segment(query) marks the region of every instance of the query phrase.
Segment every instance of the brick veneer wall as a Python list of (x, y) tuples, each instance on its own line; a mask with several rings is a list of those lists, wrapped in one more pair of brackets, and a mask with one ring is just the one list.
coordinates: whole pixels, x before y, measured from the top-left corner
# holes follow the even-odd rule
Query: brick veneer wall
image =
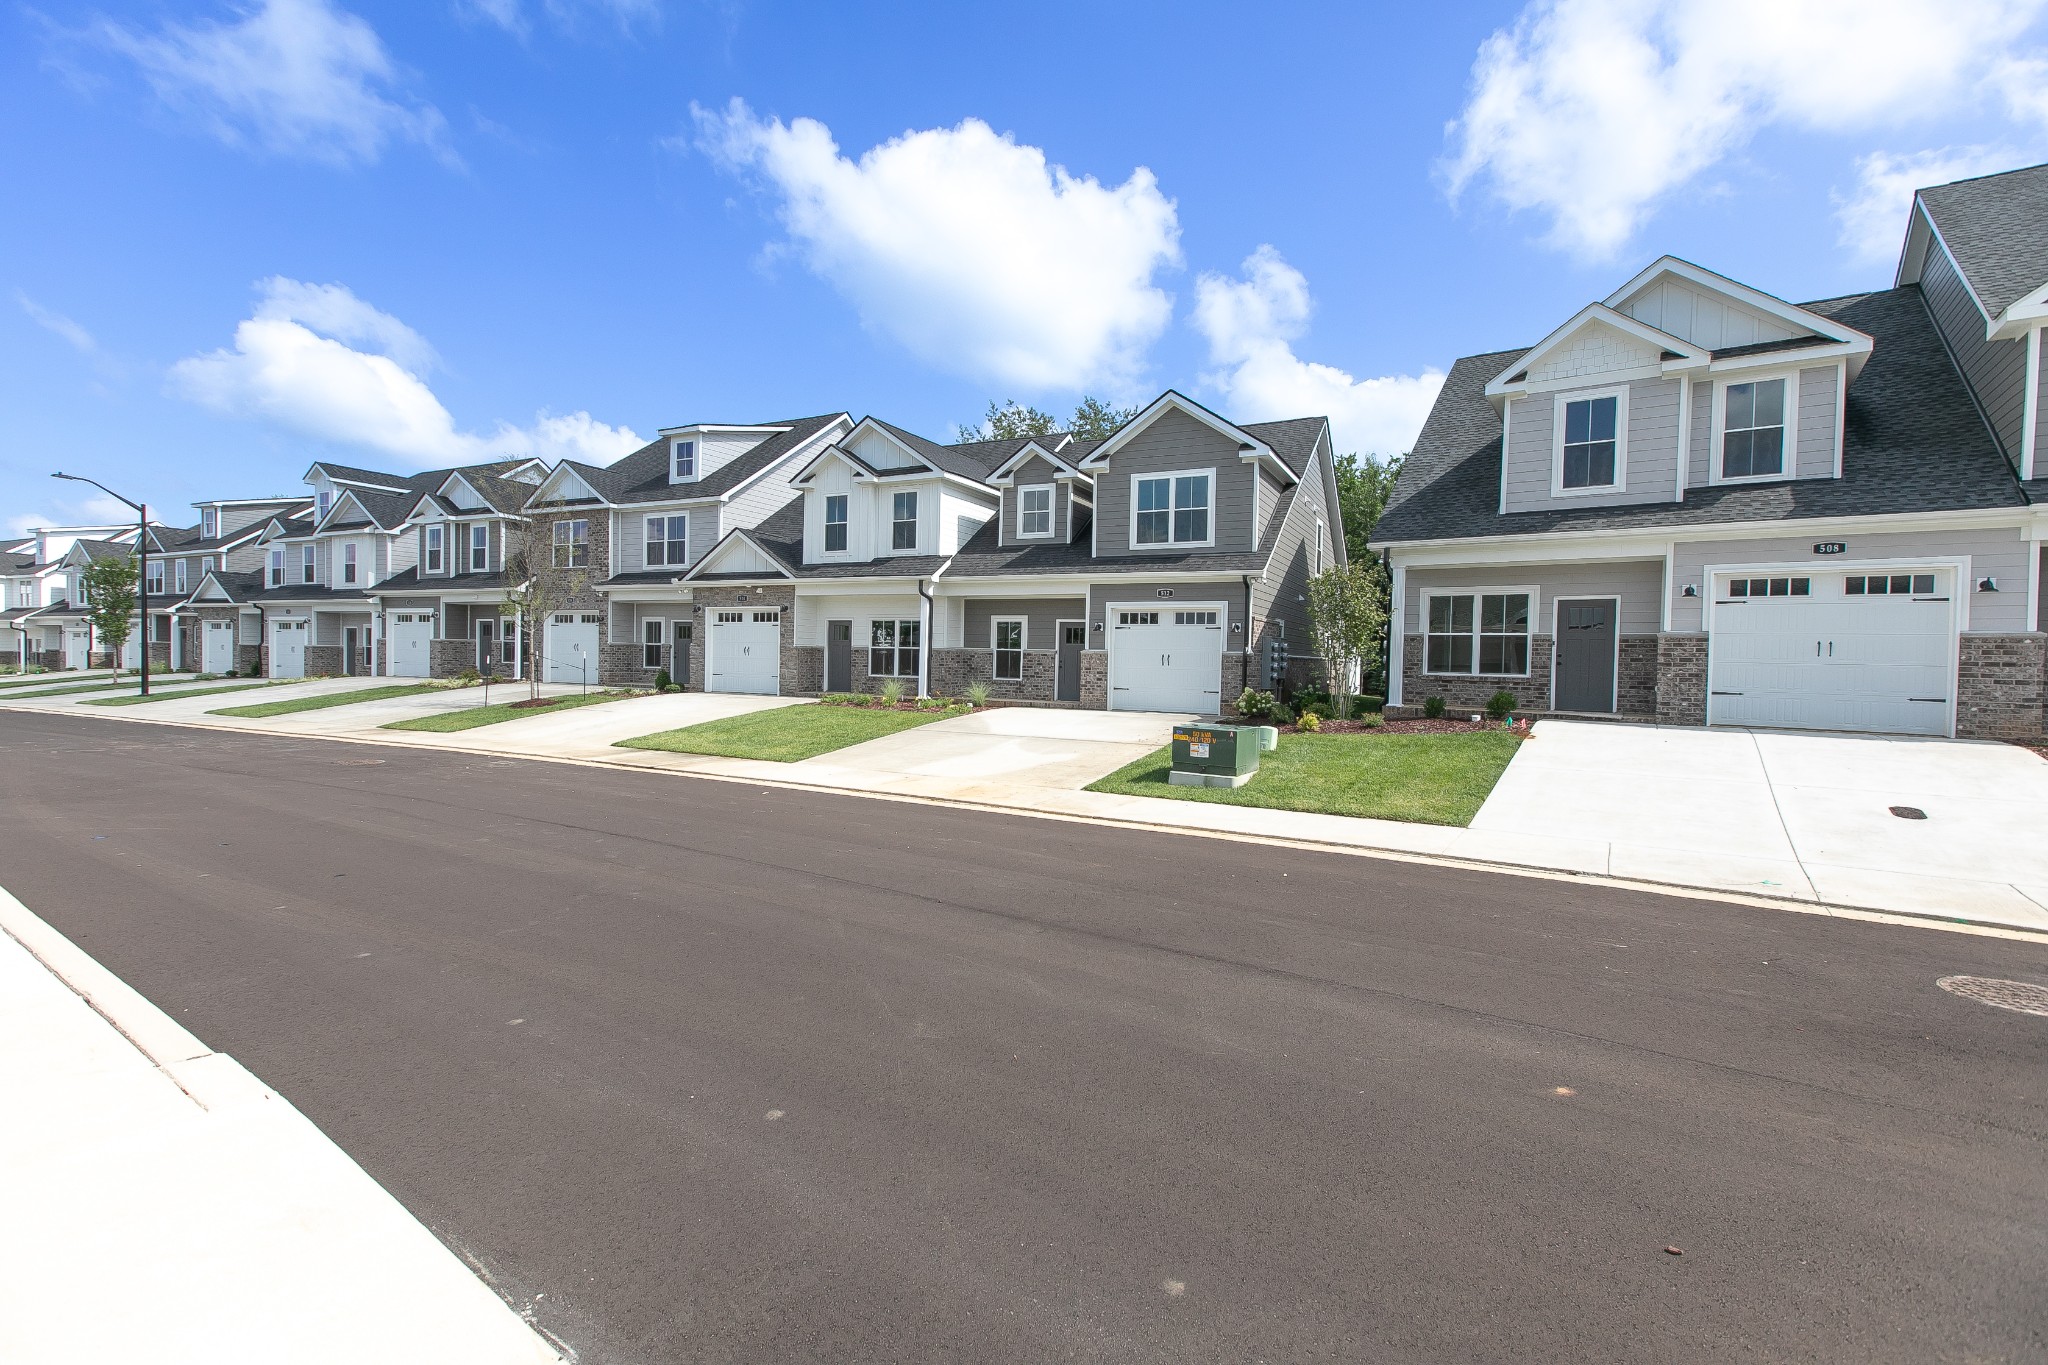
[(930, 690), (936, 696), (961, 697), (971, 683), (979, 682), (987, 685), (991, 698), (1052, 703), (1057, 685), (1057, 651), (1028, 650), (1023, 653), (1022, 679), (1013, 680), (996, 679), (993, 675), (994, 656), (992, 649), (936, 649), (932, 652)]
[(60, 648), (55, 650), (29, 651), (30, 666), (38, 666), (51, 671), (62, 671), (64, 667), (64, 651)]
[(306, 676), (338, 676), (342, 673), (343, 646), (309, 645), (304, 650), (304, 670)]
[(1619, 715), (1635, 718), (1655, 717), (1657, 709), (1657, 685), (1659, 674), (1659, 636), (1623, 636), (1618, 640), (1616, 690), (1616, 709)]
[(784, 695), (816, 695), (824, 691), (825, 651), (824, 646), (798, 646), (785, 644), (781, 657), (781, 689)]
[(429, 676), (437, 678), (449, 678), (458, 676), (475, 668), (475, 645), (473, 641), (458, 639), (430, 639), (429, 644)]
[(1106, 650), (1084, 650), (1081, 660), (1080, 706), (1087, 709), (1108, 710), (1108, 666)]
[(265, 649), (261, 644), (237, 644), (235, 657), (238, 671), (247, 676), (260, 676), (264, 673), (267, 660)]
[(600, 647), (598, 679), (592, 680), (608, 687), (653, 688), (659, 669), (645, 667), (644, 644), (605, 644)]
[(1403, 639), (1403, 705), (1419, 709), (1430, 696), (1443, 696), (1449, 711), (1470, 713), (1482, 709), (1495, 692), (1504, 689), (1516, 695), (1517, 710), (1547, 710), (1550, 702), (1549, 683), (1553, 643), (1550, 635), (1532, 635), (1530, 669), (1528, 676), (1456, 675), (1425, 674), (1424, 669), (1424, 637), (1410, 634)]
[(1703, 634), (1666, 634), (1656, 637), (1657, 655), (1654, 714), (1660, 724), (1701, 726), (1706, 722), (1708, 638)]
[(2038, 634), (2006, 635), (1961, 635), (1960, 639), (1957, 691), (1957, 736), (1967, 738), (2032, 738), (2044, 734), (2044, 704), (2048, 704), (2048, 637)]

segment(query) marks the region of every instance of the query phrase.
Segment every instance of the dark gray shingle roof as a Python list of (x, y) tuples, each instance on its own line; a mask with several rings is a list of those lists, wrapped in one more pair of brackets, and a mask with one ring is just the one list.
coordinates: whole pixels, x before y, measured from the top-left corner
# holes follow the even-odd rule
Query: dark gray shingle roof
[(759, 425), (789, 429), (770, 436), (744, 454), (687, 485), (669, 483), (669, 437), (661, 437), (608, 466), (594, 466), (575, 461), (563, 461), (607, 501), (622, 505), (724, 496), (781, 459), (845, 414), (835, 413)]
[(2012, 303), (2048, 283), (2048, 164), (1921, 189), (1919, 196), (1974, 293), (1992, 319), (2001, 315)]

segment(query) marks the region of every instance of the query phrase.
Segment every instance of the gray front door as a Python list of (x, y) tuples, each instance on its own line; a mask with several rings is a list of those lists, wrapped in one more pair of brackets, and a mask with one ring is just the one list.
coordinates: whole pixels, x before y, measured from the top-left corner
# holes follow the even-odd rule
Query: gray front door
[(687, 689), (690, 683), (691, 671), (691, 647), (694, 634), (694, 622), (678, 620), (673, 623), (673, 644), (670, 667), (671, 679), (676, 686)]
[(1615, 681), (1616, 647), (1615, 603), (1610, 598), (1578, 601), (1562, 600), (1557, 603), (1558, 623), (1555, 670), (1555, 709), (1573, 712), (1613, 712), (1616, 708)]
[(1079, 702), (1081, 658), (1086, 636), (1085, 622), (1066, 621), (1059, 624), (1056, 687), (1056, 700), (1067, 702)]
[(344, 651), (343, 670), (345, 675), (354, 675), (357, 671), (359, 631), (352, 627), (344, 630)]
[(843, 693), (851, 691), (852, 621), (827, 621), (826, 691)]
[(487, 676), (495, 674), (497, 666), (496, 632), (497, 620), (487, 617), (476, 621), (476, 666), (479, 673)]

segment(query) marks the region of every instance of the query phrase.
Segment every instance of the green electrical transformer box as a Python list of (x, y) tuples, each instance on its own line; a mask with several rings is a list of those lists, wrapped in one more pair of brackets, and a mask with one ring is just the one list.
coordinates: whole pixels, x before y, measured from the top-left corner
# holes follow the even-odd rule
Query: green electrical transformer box
[(1170, 785), (1236, 787), (1244, 785), (1258, 771), (1260, 751), (1258, 727), (1223, 725), (1192, 724), (1175, 726), (1172, 735), (1172, 766), (1169, 775)]

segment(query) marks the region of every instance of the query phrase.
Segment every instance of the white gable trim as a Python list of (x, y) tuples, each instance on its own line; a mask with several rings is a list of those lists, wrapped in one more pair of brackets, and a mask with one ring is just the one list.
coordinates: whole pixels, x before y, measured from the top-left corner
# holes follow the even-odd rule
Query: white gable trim
[(679, 576), (682, 581), (692, 581), (707, 573), (729, 572), (717, 568), (718, 561), (732, 557), (737, 551), (735, 547), (743, 545), (773, 568), (764, 570), (751, 567), (730, 571), (791, 580), (795, 578), (776, 556), (755, 540), (743, 529), (735, 529), (724, 536), (685, 573)]
[(990, 484), (1007, 486), (1013, 482), (1016, 472), (1032, 458), (1040, 458), (1053, 467), (1057, 478), (1086, 480), (1091, 478), (1078, 467), (1056, 453), (1072, 442), (1069, 437), (1050, 448), (1033, 439), (994, 471), (988, 479)]
[[(792, 485), (801, 486), (810, 482), (818, 470), (829, 459), (835, 459), (847, 467), (855, 480), (877, 478), (877, 473), (835, 442), (822, 451), (793, 476), (790, 481)], [(921, 466), (917, 469), (904, 471), (921, 474), (929, 472), (929, 466)]]
[(317, 462), (311, 465), (301, 481), (311, 483), (316, 474), (323, 477), (339, 488), (355, 487), (397, 493), (405, 493), (412, 490), (406, 483), (386, 484), (369, 480), (338, 475), (321, 463)]
[(523, 506), (522, 510), (531, 510), (544, 501), (593, 500), (605, 506), (612, 506), (568, 461), (563, 461), (539, 485)]
[(923, 466), (930, 468), (930, 461), (907, 443), (889, 431), (871, 416), (862, 418), (842, 440), (841, 444), (849, 444), (858, 438), (864, 430), (870, 430), (903, 452), (905, 456)]
[[(1526, 378), (1527, 372), (1590, 325), (1600, 323), (1658, 349), (1661, 354), (1654, 367), (1656, 374), (1711, 364), (1711, 352), (1636, 320), (1606, 303), (1594, 303), (1588, 305), (1538, 343), (1488, 383), (1485, 391), (1490, 398), (1554, 386), (1547, 383), (1531, 384)], [(1583, 376), (1570, 382), (1595, 382), (1609, 376)], [(1662, 351), (1672, 351), (1681, 358), (1675, 362), (1662, 359)]]
[(1808, 311), (1675, 256), (1666, 255), (1650, 265), (1603, 301), (1604, 306), (1617, 311), (1632, 297), (1667, 273), (1703, 289), (1719, 293), (1751, 308), (1769, 314), (1786, 324), (1836, 341), (1872, 343), (1872, 338), (1839, 322)]
[(1167, 390), (1135, 418), (1114, 434), (1081, 462), (1081, 469), (1094, 469), (1106, 466), (1110, 457), (1158, 419), (1170, 412), (1178, 411), (1238, 443), (1241, 455), (1251, 459), (1271, 459), (1291, 483), (1294, 477), (1268, 445), (1210, 410), (1172, 390)]

